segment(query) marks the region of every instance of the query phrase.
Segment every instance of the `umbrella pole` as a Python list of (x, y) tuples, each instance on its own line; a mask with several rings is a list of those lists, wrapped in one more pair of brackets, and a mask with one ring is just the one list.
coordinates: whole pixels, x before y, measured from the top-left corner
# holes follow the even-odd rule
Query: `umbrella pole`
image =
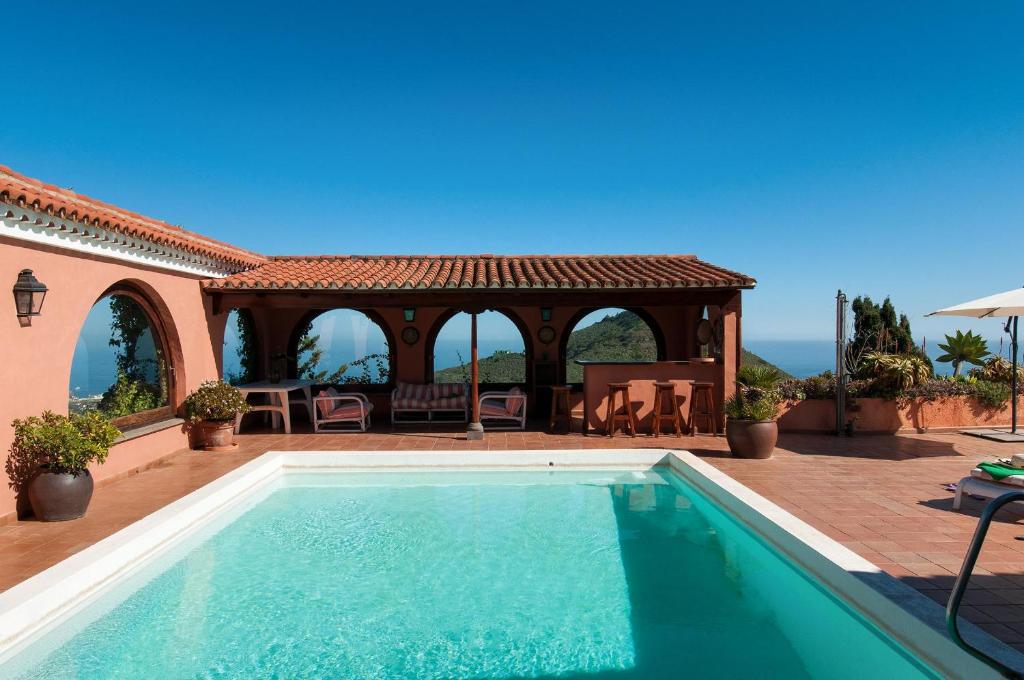
[(1011, 350), (1012, 357), (1011, 390), (1011, 418), (1012, 420), (1011, 433), (1016, 435), (1017, 429), (1017, 413), (1018, 379), (1017, 371), (1018, 361), (1018, 323), (1019, 317), (1015, 316), (1012, 319)]

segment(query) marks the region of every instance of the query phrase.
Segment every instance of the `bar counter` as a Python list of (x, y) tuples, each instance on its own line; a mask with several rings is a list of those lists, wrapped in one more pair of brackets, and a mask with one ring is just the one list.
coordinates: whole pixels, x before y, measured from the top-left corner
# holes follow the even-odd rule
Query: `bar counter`
[[(684, 424), (688, 422), (692, 381), (704, 381), (714, 383), (715, 410), (721, 431), (724, 366), (711, 360), (696, 359), (689, 361), (598, 361), (576, 360), (583, 368), (584, 433), (589, 429), (604, 433), (608, 391), (608, 382), (630, 382), (630, 397), (637, 420), (639, 434), (650, 433), (656, 382), (673, 382), (676, 386), (676, 407), (680, 409)], [(672, 428), (665, 426), (664, 432), (670, 432)]]

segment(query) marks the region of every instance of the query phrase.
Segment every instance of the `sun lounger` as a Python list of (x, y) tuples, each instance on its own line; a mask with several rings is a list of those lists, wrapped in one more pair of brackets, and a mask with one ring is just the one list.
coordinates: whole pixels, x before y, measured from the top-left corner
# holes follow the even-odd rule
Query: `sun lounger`
[(977, 467), (971, 471), (970, 476), (965, 477), (958, 482), (953, 504), (953, 510), (959, 510), (961, 506), (963, 495), (975, 495), (990, 499), (995, 498), (1011, 491), (1019, 491), (1024, 490), (1024, 475), (1013, 475), (1004, 477), (996, 481), (991, 474)]

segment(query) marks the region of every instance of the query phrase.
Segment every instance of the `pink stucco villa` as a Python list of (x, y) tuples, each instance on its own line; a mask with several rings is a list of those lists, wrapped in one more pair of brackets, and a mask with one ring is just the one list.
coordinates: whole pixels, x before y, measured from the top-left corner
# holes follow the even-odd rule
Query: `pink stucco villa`
[[(282, 371), (294, 373), (297, 332), (319, 313), (340, 307), (361, 310), (382, 329), (390, 349), (387, 384), (361, 386), (385, 420), (394, 382), (431, 383), (433, 375), (433, 343), (442, 324), (458, 312), (501, 311), (520, 329), (526, 356), (525, 384), (531, 411), (543, 413), (551, 394), (545, 387), (566, 383), (565, 352), (568, 335), (583, 316), (597, 308), (620, 307), (633, 311), (649, 325), (657, 344), (657, 363), (641, 368), (645, 378), (697, 378), (714, 383), (717, 403), (727, 396), (740, 360), (741, 291), (754, 287), (753, 278), (707, 263), (691, 255), (536, 255), (266, 256), (24, 176), (0, 165), (0, 276), (12, 286), (26, 269), (49, 290), (39, 317), (17, 317), (11, 297), (7, 313), (0, 316), (0, 336), (4, 349), (0, 381), (6, 388), (0, 404), (0, 448), (11, 446), (11, 420), (48, 410), (67, 412), (72, 358), (86, 317), (98, 300), (113, 295), (132, 300), (147, 318), (161, 359), (158, 379), (166, 395), (160, 406), (124, 416), (115, 422), (125, 433), (105, 465), (93, 471), (98, 481), (130, 471), (188, 445), (187, 434), (180, 417), (182, 399), (202, 382), (220, 377), (225, 321), (230, 310), (247, 310), (256, 336), (256, 378), (267, 377), (277, 356), (292, 357)], [(572, 391), (573, 406), (586, 409), (585, 424), (600, 427), (607, 382), (629, 378), (613, 363), (587, 367), (587, 379)], [(708, 360), (689, 362), (699, 354), (696, 326), (704, 318), (718, 328), (715, 352)], [(17, 490), (0, 484), (0, 517), (15, 517)], [(653, 389), (644, 382), (635, 392), (642, 424), (649, 416)]]

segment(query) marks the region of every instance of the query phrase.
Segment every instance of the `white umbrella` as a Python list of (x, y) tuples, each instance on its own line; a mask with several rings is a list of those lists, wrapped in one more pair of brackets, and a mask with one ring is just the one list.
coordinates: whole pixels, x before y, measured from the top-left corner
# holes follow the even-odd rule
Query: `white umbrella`
[(1011, 376), (1011, 400), (1012, 422), (1011, 433), (1015, 434), (1017, 429), (1017, 391), (1018, 318), (1024, 315), (1024, 287), (995, 294), (936, 311), (926, 316), (957, 316), (977, 318), (1002, 317), (1009, 317), (1008, 328), (1011, 334), (1012, 371)]

